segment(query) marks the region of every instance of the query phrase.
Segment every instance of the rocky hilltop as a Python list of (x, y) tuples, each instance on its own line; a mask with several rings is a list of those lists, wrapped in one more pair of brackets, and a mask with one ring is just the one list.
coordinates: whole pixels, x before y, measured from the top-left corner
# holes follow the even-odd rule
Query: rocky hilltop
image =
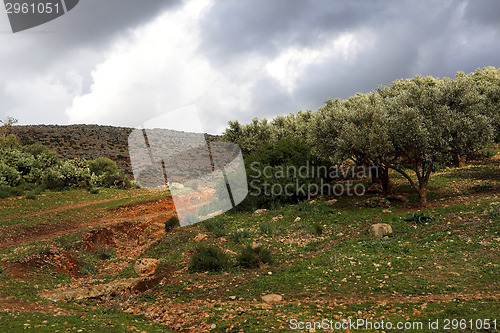
[[(131, 176), (132, 174), (128, 144), (128, 137), (134, 128), (94, 125), (23, 125), (12, 127), (11, 132), (17, 136), (21, 141), (23, 145), (28, 145), (36, 143), (40, 143), (47, 146), (56, 151), (58, 157), (64, 160), (76, 158), (94, 159), (98, 157), (108, 157), (115, 161), (120, 169), (124, 171), (127, 175)], [(217, 141), (220, 137), (206, 134), (207, 141)]]

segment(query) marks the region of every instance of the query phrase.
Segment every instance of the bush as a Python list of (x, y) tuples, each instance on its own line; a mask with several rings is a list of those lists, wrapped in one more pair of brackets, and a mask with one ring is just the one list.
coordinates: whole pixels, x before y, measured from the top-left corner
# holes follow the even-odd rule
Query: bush
[(247, 246), (242, 249), (241, 253), (237, 257), (237, 265), (246, 268), (258, 268), (260, 265), (273, 262), (272, 261), (271, 251), (261, 246), (255, 247)]
[(104, 246), (100, 246), (96, 251), (95, 253), (98, 258), (102, 260), (107, 260), (117, 256), (114, 249), (110, 247)]
[(323, 234), (324, 228), (319, 222), (316, 222), (311, 225), (311, 233), (317, 236), (319, 236)]
[(370, 198), (365, 202), (364, 206), (374, 208), (380, 207), (381, 208), (389, 208), (391, 205), (390, 201), (388, 199), (379, 197), (372, 197), (374, 198)]
[(100, 157), (96, 159), (88, 162), (88, 166), (91, 174), (93, 174), (92, 180), (98, 185), (105, 186), (110, 187), (108, 186), (130, 187), (130, 182), (121, 172), (114, 161), (109, 158), (105, 157)]
[(226, 225), (223, 219), (219, 217), (217, 217), (204, 221), (203, 224), (207, 231), (214, 233), (216, 237), (218, 237), (225, 236), (227, 233), (226, 229)]
[(177, 216), (170, 216), (165, 222), (165, 231), (168, 232), (172, 230), (176, 227), (180, 226), (180, 224), (179, 220)]
[(236, 243), (241, 243), (243, 239), (248, 238), (251, 236), (250, 232), (247, 230), (241, 229), (237, 229), (239, 230), (234, 231), (230, 234), (230, 238)]
[(37, 199), (36, 198), (36, 194), (33, 192), (28, 193), (26, 195), (26, 199), (33, 200)]
[(229, 256), (225, 253), (218, 247), (211, 245), (199, 245), (196, 250), (191, 259), (189, 270), (191, 272), (220, 271), (227, 269), (230, 265), (230, 260)]
[(412, 213), (411, 215), (404, 219), (407, 222), (411, 222), (419, 224), (423, 224), (431, 222), (435, 220), (435, 218), (430, 215), (425, 214), (427, 213), (421, 212), (414, 212), (416, 213)]
[(261, 234), (270, 235), (273, 233), (273, 225), (269, 223), (263, 223), (259, 225), (260, 232)]
[[(322, 184), (328, 183), (329, 177), (328, 172), (315, 172), (319, 170), (328, 170), (329, 163), (321, 160), (314, 155), (309, 144), (302, 139), (285, 137), (272, 144), (264, 145), (249, 155), (245, 160), (249, 192), (248, 196), (241, 204), (242, 208), (246, 206), (252, 206), (252, 208), (269, 208), (283, 204), (296, 203), (310, 198), (311, 193), (307, 193), (309, 188), (320, 191)], [(311, 171), (313, 167), (315, 171), (313, 175)], [(322, 165), (324, 168), (319, 169)]]

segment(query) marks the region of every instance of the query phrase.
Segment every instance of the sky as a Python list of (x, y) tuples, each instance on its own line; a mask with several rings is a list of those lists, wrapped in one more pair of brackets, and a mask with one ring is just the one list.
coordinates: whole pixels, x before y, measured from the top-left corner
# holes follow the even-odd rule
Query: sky
[(457, 71), (470, 72), (486, 66), (500, 67), (500, 0), (453, 0), (398, 1), (270, 0), (82, 0), (75, 8), (57, 19), (29, 30), (12, 33), (5, 9), (0, 7), (0, 120), (12, 115), (22, 124), (95, 124), (134, 127), (154, 126), (187, 131), (202, 131), (215, 134), (222, 133), (231, 119), (246, 123), (255, 117), (268, 119), (302, 110), (316, 110), (329, 98), (347, 98), (358, 92), (368, 92), (397, 79), (423, 75), (439, 77), (453, 77)]

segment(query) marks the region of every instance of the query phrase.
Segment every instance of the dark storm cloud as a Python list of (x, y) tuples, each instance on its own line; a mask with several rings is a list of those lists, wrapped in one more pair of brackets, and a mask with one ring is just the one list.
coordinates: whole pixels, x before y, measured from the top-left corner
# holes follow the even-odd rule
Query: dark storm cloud
[(280, 0), (274, 1), (256, 0), (254, 1), (224, 1), (216, 2), (201, 22), (202, 42), (200, 48), (212, 61), (221, 62), (240, 56), (244, 57), (253, 52), (263, 52), (269, 55), (275, 54), (287, 46), (292, 45), (309, 46), (319, 43), (328, 38), (361, 25), (366, 25), (385, 9), (371, 1), (348, 1), (338, 2), (326, 0), (306, 1), (294, 1)]
[(352, 62), (341, 62), (335, 56), (309, 65), (300, 78), (297, 87), (291, 95), (274, 85), (256, 85), (253, 92), (256, 115), (239, 115), (247, 121), (257, 115), (266, 116), (295, 112), (299, 109), (316, 109), (328, 98), (346, 98), (358, 92), (367, 92), (400, 78), (408, 78), (419, 74), (426, 75), (453, 77), (457, 71), (471, 72), (480, 67), (489, 66), (500, 67), (500, 1), (272, 1), (228, 2), (215, 3), (202, 22), (202, 43), (200, 49), (222, 67), (228, 63), (240, 61), (253, 55), (272, 58), (289, 45), (313, 48), (321, 46), (325, 41), (347, 33), (361, 34), (366, 31), (371, 37), (371, 45), (362, 49)]

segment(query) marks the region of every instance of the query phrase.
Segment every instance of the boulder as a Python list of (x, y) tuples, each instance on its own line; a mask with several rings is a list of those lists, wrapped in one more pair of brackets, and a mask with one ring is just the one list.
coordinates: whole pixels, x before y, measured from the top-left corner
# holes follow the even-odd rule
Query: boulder
[(266, 209), (256, 209), (258, 210), (254, 211), (252, 215), (255, 216), (259, 216), (263, 214), (264, 213), (268, 212), (268, 210)]
[(139, 284), (145, 280), (142, 278), (131, 278), (129, 279), (121, 279), (106, 284), (89, 286), (70, 289), (71, 290), (65, 290), (57, 291), (59, 290), (45, 292), (40, 295), (46, 299), (59, 300), (78, 300), (102, 297), (111, 297), (123, 292), (126, 293), (136, 290)]
[(334, 204), (334, 203), (338, 201), (337, 199), (332, 199), (327, 201), (326, 200), (325, 205), (330, 206)]
[(383, 223), (378, 223), (370, 226), (369, 232), (370, 234), (371, 235), (375, 237), (382, 237), (388, 234), (393, 232), (392, 228), (389, 224)]
[(158, 240), (166, 234), (165, 227), (166, 226), (162, 223), (155, 223), (146, 228), (140, 237), (138, 241), (139, 245), (144, 245), (150, 242)]
[(272, 222), (276, 222), (282, 219), (283, 219), (283, 215), (280, 214), (272, 218)]
[(145, 277), (154, 275), (159, 264), (159, 260), (151, 258), (141, 258), (136, 261), (134, 267), (134, 271), (141, 277)]
[(193, 239), (194, 242), (199, 242), (207, 238), (208, 236), (205, 234), (199, 233), (201, 234), (197, 234)]
[(269, 295), (264, 295), (262, 296), (262, 300), (267, 303), (274, 302), (279, 302), (283, 300), (283, 297), (281, 295), (277, 294), (267, 294)]

